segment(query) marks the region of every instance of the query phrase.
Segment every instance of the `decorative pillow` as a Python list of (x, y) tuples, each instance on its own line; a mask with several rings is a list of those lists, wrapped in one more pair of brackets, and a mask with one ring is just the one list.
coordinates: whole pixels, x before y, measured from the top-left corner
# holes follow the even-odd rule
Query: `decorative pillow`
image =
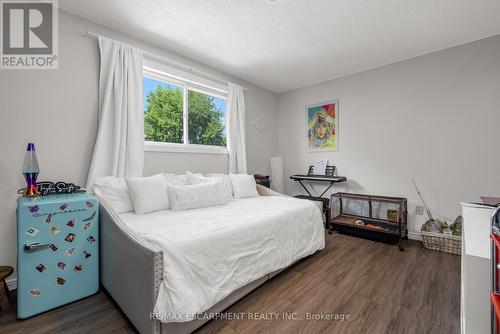
[(169, 200), (167, 194), (167, 183), (162, 173), (148, 177), (127, 178), (126, 181), (134, 208), (136, 214), (144, 214), (161, 210), (165, 210), (169, 208)]
[(192, 185), (204, 183), (212, 182), (215, 180), (210, 180), (209, 178), (205, 176), (192, 173), (188, 171), (187, 171), (185, 175), (186, 179), (186, 185)]
[(204, 177), (206, 176), (202, 173), (193, 173), (189, 171), (186, 171), (186, 175), (191, 174), (197, 176)]
[(187, 179), (187, 175), (179, 175), (175, 174), (163, 173), (163, 175), (165, 179), (168, 184), (179, 185), (183, 185), (188, 184)]
[(167, 185), (167, 191), (171, 206), (171, 209), (175, 211), (180, 210), (192, 209), (227, 204), (227, 199), (223, 196), (220, 182), (209, 182), (207, 183), (203, 183), (192, 185)]
[(122, 213), (127, 212), (134, 211), (133, 205), (131, 200), (125, 179), (122, 177), (106, 176), (108, 177), (103, 177), (96, 180), (93, 187), (94, 193), (102, 198), (109, 203), (112, 208), (118, 213)]
[(215, 179), (221, 182), (221, 187), (222, 185), (224, 195), (227, 199), (229, 201), (234, 200), (233, 192), (233, 188), (231, 180), (231, 178), (228, 174), (210, 173), (205, 175), (210, 179)]
[(236, 199), (240, 198), (253, 197), (258, 197), (259, 195), (256, 189), (256, 183), (253, 175), (241, 174), (230, 174), (234, 197)]

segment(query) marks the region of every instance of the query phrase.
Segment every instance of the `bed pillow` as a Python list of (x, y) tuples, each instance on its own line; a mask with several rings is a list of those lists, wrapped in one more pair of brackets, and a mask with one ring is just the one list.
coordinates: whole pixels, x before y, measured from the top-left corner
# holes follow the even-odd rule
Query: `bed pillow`
[(241, 174), (230, 174), (234, 197), (235, 199), (251, 197), (258, 197), (259, 195), (256, 189), (256, 183), (253, 175)]
[(168, 196), (170, 201), (171, 209), (174, 211), (200, 208), (225, 204), (228, 202), (222, 192), (221, 182), (209, 182), (192, 185), (168, 185), (167, 188)]
[(148, 177), (126, 178), (126, 181), (135, 212), (137, 214), (145, 214), (161, 210), (165, 210), (169, 208), (169, 200), (167, 194), (167, 182), (162, 173)]
[(163, 173), (163, 176), (168, 184), (179, 185), (183, 185), (188, 184), (187, 179), (187, 175), (180, 175), (167, 173)]
[(228, 201), (234, 200), (233, 192), (233, 188), (231, 180), (231, 178), (228, 174), (210, 173), (206, 174), (209, 179), (212, 178), (220, 181), (223, 189), (224, 194)]
[(215, 180), (211, 180), (207, 177), (203, 175), (191, 173), (192, 172), (187, 171), (185, 175), (186, 179), (186, 185), (191, 185), (203, 183), (213, 182)]
[(131, 200), (126, 182), (124, 178), (122, 177), (106, 176), (108, 177), (101, 177), (96, 180), (93, 187), (94, 193), (102, 198), (118, 213), (122, 213), (127, 212), (134, 211), (133, 205)]

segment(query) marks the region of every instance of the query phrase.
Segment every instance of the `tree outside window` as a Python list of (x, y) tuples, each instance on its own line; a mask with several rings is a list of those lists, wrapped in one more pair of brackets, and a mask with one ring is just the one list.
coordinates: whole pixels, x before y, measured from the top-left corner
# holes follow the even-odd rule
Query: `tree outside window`
[[(144, 122), (145, 140), (149, 141), (175, 143), (183, 143), (183, 135), (184, 131), (183, 118), (183, 96), (184, 92), (183, 87), (146, 77), (144, 77)], [(194, 91), (188, 89), (188, 132), (189, 144), (196, 144), (220, 146), (226, 146), (225, 111), (227, 102), (223, 99)]]

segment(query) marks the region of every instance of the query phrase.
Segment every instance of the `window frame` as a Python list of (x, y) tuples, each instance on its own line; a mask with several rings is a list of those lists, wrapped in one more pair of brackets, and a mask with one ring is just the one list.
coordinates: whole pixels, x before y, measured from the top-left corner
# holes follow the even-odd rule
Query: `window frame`
[[(227, 101), (227, 91), (215, 87), (207, 84), (184, 78), (176, 75), (167, 73), (152, 67), (144, 65), (142, 74), (143, 78), (145, 77), (181, 87), (183, 91), (183, 143), (157, 142), (144, 140), (145, 152), (185, 153), (204, 154), (211, 154), (228, 155), (228, 151), (227, 146), (221, 146), (197, 144), (189, 144), (189, 116), (188, 97), (189, 91), (191, 91), (223, 99)], [(229, 133), (229, 125), (227, 121), (227, 115), (226, 113), (225, 122), (226, 134)]]

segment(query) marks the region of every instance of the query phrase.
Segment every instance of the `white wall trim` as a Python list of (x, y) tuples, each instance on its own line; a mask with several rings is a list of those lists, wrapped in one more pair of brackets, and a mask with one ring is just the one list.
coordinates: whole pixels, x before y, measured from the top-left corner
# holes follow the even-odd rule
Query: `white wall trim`
[(6, 279), (5, 281), (7, 286), (10, 292), (17, 289), (17, 278), (12, 278), (10, 279)]
[(414, 232), (408, 232), (408, 238), (412, 240), (422, 241), (422, 237), (420, 233)]
[(145, 150), (148, 152), (156, 152), (179, 153), (205, 154), (229, 155), (228, 151), (226, 147), (192, 144), (183, 144), (169, 143), (157, 142), (145, 141)]
[[(200, 79), (196, 80), (189, 80), (190, 73), (183, 73), (183, 71), (179, 72), (167, 67), (166, 70), (157, 69), (166, 65), (159, 63), (155, 63), (150, 66), (146, 65), (143, 66), (143, 76), (149, 77), (157, 80), (175, 84), (181, 86), (187, 86), (192, 90), (200, 92), (200, 93), (212, 95), (222, 99), (227, 99), (227, 84), (221, 85), (214, 82)], [(148, 62), (147, 58), (144, 62)]]

